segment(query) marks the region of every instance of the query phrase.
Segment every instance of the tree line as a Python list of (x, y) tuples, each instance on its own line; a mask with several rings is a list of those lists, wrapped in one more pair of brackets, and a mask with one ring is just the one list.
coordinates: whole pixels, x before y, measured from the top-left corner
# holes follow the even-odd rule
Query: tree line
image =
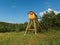
[[(46, 12), (42, 17), (40, 21), (39, 19), (39, 23), (41, 27), (41, 29), (39, 29), (40, 31), (42, 29), (43, 30), (49, 31), (47, 30), (52, 29), (58, 30), (59, 29), (60, 31), (60, 13), (56, 14), (55, 15), (54, 11), (51, 11), (50, 13), (46, 11)], [(27, 22), (18, 24), (17, 23), (15, 24), (3, 22), (0, 22), (0, 32), (14, 32), (25, 31), (27, 24)]]

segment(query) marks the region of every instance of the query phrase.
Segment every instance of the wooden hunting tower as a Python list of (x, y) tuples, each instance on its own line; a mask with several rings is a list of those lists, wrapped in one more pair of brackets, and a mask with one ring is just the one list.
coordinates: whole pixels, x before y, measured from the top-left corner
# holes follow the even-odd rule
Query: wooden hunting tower
[[(28, 24), (27, 25), (25, 34), (30, 30), (34, 30), (36, 35), (37, 33), (37, 32), (39, 25), (37, 15), (32, 11), (31, 10), (28, 14)], [(32, 29), (30, 28), (31, 26), (32, 24), (34, 28)]]

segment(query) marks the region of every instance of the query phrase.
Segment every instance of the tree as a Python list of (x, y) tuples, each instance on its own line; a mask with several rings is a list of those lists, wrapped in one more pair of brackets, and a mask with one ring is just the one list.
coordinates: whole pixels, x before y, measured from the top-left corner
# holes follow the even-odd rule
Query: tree
[(42, 22), (44, 27), (48, 28), (52, 28), (53, 24), (53, 20), (55, 16), (55, 14), (52, 10), (51, 12), (45, 12), (47, 13), (43, 15), (45, 16), (42, 17), (41, 23)]

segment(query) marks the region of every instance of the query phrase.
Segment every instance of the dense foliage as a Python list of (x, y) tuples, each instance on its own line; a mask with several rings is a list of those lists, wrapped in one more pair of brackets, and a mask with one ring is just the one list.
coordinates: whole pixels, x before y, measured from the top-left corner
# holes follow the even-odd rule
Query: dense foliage
[(56, 14), (55, 15), (54, 11), (49, 12), (51, 13), (47, 12), (43, 15), (43, 16), (41, 21), (40, 21), (44, 28), (45, 27), (48, 29), (59, 29), (60, 27), (60, 13)]

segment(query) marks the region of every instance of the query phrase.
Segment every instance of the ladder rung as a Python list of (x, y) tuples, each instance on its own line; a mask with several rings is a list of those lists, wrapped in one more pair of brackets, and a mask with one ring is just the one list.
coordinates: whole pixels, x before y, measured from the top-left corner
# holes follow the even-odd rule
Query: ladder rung
[(34, 29), (27, 29), (30, 30), (36, 30)]

